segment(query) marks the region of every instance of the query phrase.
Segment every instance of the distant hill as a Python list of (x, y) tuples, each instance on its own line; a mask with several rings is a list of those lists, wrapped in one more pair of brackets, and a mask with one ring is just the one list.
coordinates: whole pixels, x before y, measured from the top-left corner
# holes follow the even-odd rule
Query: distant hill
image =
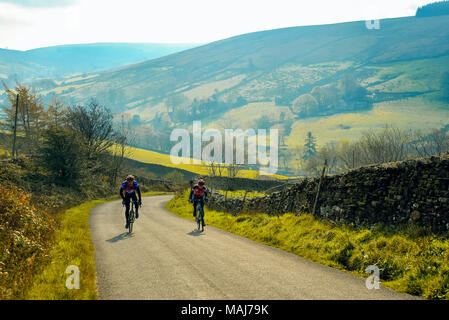
[[(413, 17), (383, 20), (381, 30), (367, 30), (364, 21), (329, 25), (290, 28), (251, 33), (219, 41), (171, 55), (110, 71), (98, 73), (87, 78), (66, 81), (53, 91), (61, 93), (71, 102), (81, 101), (88, 97), (96, 97), (117, 113), (134, 110), (136, 114), (149, 113), (148, 119), (165, 109), (191, 109), (195, 100), (214, 99), (214, 113), (221, 112), (253, 102), (268, 102), (277, 100), (279, 105), (291, 106), (296, 98), (311, 91), (314, 87), (335, 84), (345, 74), (352, 74), (360, 83), (368, 81), (364, 86), (374, 88), (382, 82), (390, 81), (396, 76), (382, 74), (383, 79), (374, 79), (382, 75), (376, 69), (387, 64), (442, 57), (449, 54), (449, 16), (420, 19)], [(406, 91), (413, 92), (421, 90), (402, 88)]]
[(434, 16), (449, 15), (449, 1), (438, 1), (440, 2), (435, 2), (418, 8), (416, 14), (417, 17), (427, 17)]
[(12, 81), (16, 80), (21, 81), (29, 81), (38, 78), (47, 78), (51, 79), (90, 72), (94, 72), (116, 68), (127, 64), (131, 64), (140, 62), (170, 54), (194, 47), (196, 45), (190, 44), (186, 44), (120, 43), (100, 43), (96, 44), (90, 44), (68, 45), (48, 47), (24, 51), (0, 49), (0, 79)]

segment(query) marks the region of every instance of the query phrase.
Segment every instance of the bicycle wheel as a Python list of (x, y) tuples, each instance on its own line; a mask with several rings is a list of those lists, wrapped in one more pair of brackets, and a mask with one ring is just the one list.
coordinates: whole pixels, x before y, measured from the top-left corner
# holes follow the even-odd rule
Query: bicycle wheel
[(204, 231), (204, 210), (202, 206), (201, 205), (201, 210), (199, 214), (200, 215), (200, 219), (202, 231)]
[(133, 226), (134, 220), (134, 206), (133, 203), (130, 211), (129, 214), (129, 230), (128, 228), (129, 233), (132, 233)]
[(201, 204), (198, 204), (197, 213), (196, 219), (197, 223), (198, 230), (200, 230), (201, 226), (201, 215), (200, 217), (201, 211)]

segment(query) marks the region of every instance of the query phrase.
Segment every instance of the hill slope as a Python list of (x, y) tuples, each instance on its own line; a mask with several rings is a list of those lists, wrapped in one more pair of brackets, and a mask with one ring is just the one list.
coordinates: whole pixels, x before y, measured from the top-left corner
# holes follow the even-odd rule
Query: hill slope
[(97, 44), (86, 44), (57, 46), (41, 48), (25, 51), (10, 50), (0, 49), (0, 78), (3, 79), (26, 81), (38, 78), (56, 78), (75, 74), (107, 70), (129, 64), (145, 61), (194, 47), (196, 45), (188, 44), (163, 44), (141, 43), (99, 43)]
[[(330, 25), (288, 28), (247, 34), (223, 40), (150, 61), (103, 73), (94, 78), (73, 82), (72, 86), (81, 86), (64, 94), (74, 100), (96, 95), (118, 112), (126, 105), (150, 107), (173, 92), (181, 92), (190, 97), (200, 97), (202, 94), (190, 92), (195, 88), (199, 91), (201, 85), (207, 83), (214, 89), (222, 91), (236, 86), (242, 90), (236, 92), (249, 99), (273, 99), (276, 95), (276, 90), (281, 90), (291, 86), (300, 87), (306, 84), (314, 84), (336, 74), (340, 70), (349, 70), (371, 65), (443, 56), (449, 53), (449, 29), (444, 27), (449, 21), (449, 16), (421, 18), (413, 17), (383, 20), (381, 30), (368, 30), (365, 26), (365, 22), (355, 22)], [(309, 66), (318, 64), (327, 64), (315, 66), (315, 70), (302, 70), (298, 66)], [(272, 77), (274, 81), (267, 92), (266, 83)], [(118, 97), (111, 97), (110, 92), (118, 90)], [(253, 88), (261, 82), (266, 85)], [(309, 77), (305, 77), (305, 71), (309, 71)]]

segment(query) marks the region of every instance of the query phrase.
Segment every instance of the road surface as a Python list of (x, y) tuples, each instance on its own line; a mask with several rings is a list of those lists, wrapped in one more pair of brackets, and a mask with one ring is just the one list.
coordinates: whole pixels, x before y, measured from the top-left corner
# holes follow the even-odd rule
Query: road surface
[(171, 196), (144, 197), (140, 216), (134, 225), (133, 235), (128, 235), (124, 227), (125, 219), (121, 201), (114, 201), (100, 205), (92, 210), (89, 221), (95, 252), (99, 297), (103, 299), (160, 299), (164, 300), (193, 299), (234, 299), (238, 300), (269, 299), (279, 300), (292, 299), (411, 299), (411, 296), (400, 294), (386, 288), (367, 290), (365, 280), (323, 265), (317, 264), (278, 249), (257, 243), (213, 227), (207, 226), (204, 233), (195, 230), (194, 222), (179, 217), (167, 211), (164, 206)]

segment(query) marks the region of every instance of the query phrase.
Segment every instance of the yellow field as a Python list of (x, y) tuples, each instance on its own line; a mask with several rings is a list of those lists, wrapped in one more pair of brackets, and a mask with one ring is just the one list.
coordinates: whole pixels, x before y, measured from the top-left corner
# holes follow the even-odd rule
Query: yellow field
[(439, 128), (447, 124), (447, 120), (449, 117), (449, 109), (447, 105), (435, 102), (431, 104), (425, 99), (421, 97), (417, 97), (391, 102), (387, 102), (376, 104), (372, 110), (364, 112), (350, 113), (318, 118), (314, 118), (296, 121), (293, 126), (291, 134), (286, 140), (288, 147), (293, 148), (304, 143), (304, 139), (309, 131), (317, 138), (317, 145), (320, 146), (333, 141), (337, 142), (344, 139), (353, 141), (359, 139), (364, 132), (383, 128), (387, 125), (392, 125), (402, 129), (421, 129), (425, 131), (431, 128)]
[(287, 118), (292, 118), (293, 115), (288, 107), (276, 106), (274, 102), (254, 102), (239, 108), (230, 110), (223, 115), (220, 119), (215, 121), (204, 127), (204, 129), (215, 128), (240, 128), (244, 130), (248, 128), (255, 128), (257, 120), (263, 116), (267, 116), (274, 121), (280, 121), (281, 112), (285, 114)]
[(0, 157), (8, 157), (10, 156), (10, 152), (2, 147), (0, 145)]
[[(162, 154), (157, 152), (130, 147), (129, 148), (130, 154), (129, 158), (138, 161), (146, 163), (157, 164), (169, 167), (181, 169), (192, 172), (202, 175), (208, 175), (209, 173), (208, 168), (203, 161), (201, 165), (191, 164), (174, 164), (171, 162), (170, 155)], [(249, 178), (256, 178), (260, 175), (259, 171), (253, 170), (243, 170), (239, 172), (238, 177)], [(279, 175), (270, 175), (270, 177), (281, 179), (286, 179), (287, 177)], [(226, 169), (224, 169), (224, 175), (227, 175)], [(178, 159), (183, 159), (179, 157), (175, 157)], [(189, 161), (189, 158), (184, 160)]]

